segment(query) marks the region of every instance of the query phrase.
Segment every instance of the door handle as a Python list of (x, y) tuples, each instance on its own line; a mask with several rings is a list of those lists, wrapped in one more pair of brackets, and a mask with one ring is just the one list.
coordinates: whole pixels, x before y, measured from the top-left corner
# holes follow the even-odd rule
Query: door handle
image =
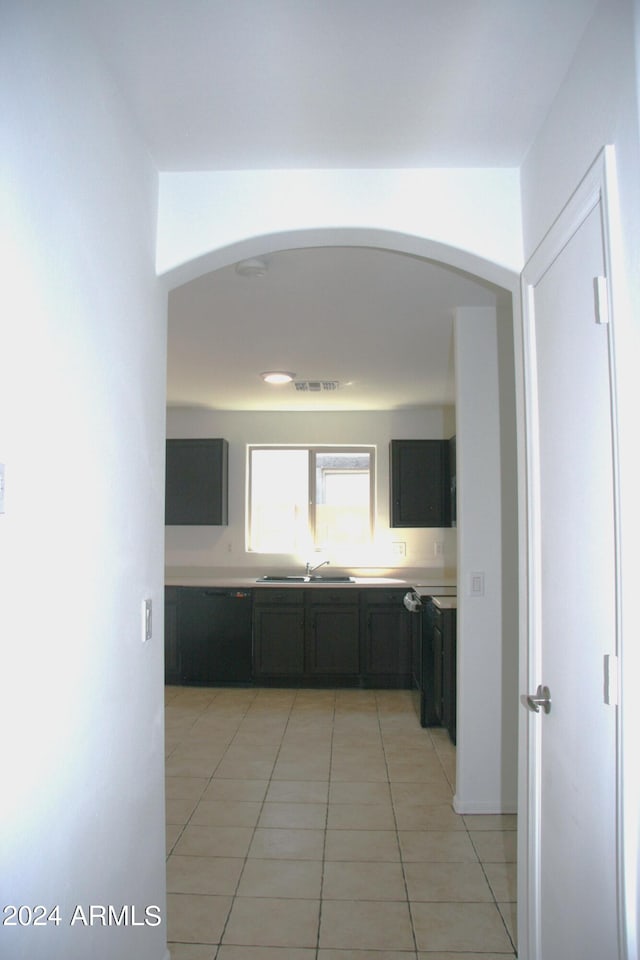
[(550, 691), (547, 686), (538, 685), (535, 695), (527, 695), (526, 700), (528, 707), (534, 712), (539, 713), (541, 706), (545, 714), (549, 714), (551, 709), (551, 702)]

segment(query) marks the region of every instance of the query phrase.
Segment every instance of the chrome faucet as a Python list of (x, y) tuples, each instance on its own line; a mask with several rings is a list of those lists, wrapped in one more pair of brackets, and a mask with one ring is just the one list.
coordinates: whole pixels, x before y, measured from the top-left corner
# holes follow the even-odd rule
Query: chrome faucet
[(310, 562), (306, 562), (306, 576), (310, 576), (314, 571), (318, 569), (324, 565), (330, 564), (330, 560), (325, 560), (313, 566), (312, 566)]

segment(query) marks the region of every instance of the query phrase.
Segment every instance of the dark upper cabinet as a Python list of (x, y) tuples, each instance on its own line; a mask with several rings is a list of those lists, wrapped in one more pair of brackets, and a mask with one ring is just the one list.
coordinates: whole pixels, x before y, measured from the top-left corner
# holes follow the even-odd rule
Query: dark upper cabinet
[(228, 442), (222, 439), (171, 439), (166, 441), (166, 470), (165, 525), (226, 525), (228, 521)]
[(390, 489), (391, 493), (390, 518), (392, 527), (446, 527), (451, 525), (450, 496), (449, 440), (412, 440), (392, 440), (390, 444)]

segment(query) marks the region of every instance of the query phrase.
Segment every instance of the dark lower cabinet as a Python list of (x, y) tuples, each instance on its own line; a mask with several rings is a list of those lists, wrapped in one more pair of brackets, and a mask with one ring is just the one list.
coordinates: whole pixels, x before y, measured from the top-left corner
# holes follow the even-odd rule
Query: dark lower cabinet
[(456, 673), (456, 608), (441, 608), (431, 600), (432, 608), (433, 700), (433, 723), (447, 728), (452, 742), (456, 743), (457, 680)]
[(350, 591), (329, 592), (323, 591), (307, 591), (306, 630), (306, 670), (310, 676), (356, 681), (360, 672), (359, 611), (357, 599)]
[(344, 591), (290, 589), (283, 591), (268, 588), (254, 590), (254, 675), (256, 679), (269, 682), (328, 683), (356, 683), (359, 672), (359, 612), (356, 594)]
[(434, 611), (434, 621), (432, 637), (433, 657), (433, 712), (435, 725), (443, 726), (443, 643), (441, 617), (438, 611)]
[(253, 645), (254, 679), (259, 681), (272, 680), (292, 681), (302, 676), (304, 672), (304, 646), (305, 628), (303, 591), (299, 590), (256, 589), (253, 593)]
[(165, 587), (165, 683), (170, 684), (180, 684), (180, 650), (178, 640), (178, 600), (180, 587)]
[(457, 688), (456, 655), (456, 610), (450, 610), (445, 613), (443, 629), (443, 700), (442, 723), (449, 733), (452, 743), (456, 743)]
[(412, 632), (410, 615), (403, 605), (404, 590), (392, 591), (380, 590), (362, 590), (363, 646), (363, 661), (362, 668), (363, 678), (367, 686), (411, 688), (412, 668)]
[(410, 687), (412, 667), (412, 617), (403, 605), (404, 590), (369, 589), (287, 588), (257, 587), (250, 591), (210, 590), (188, 587), (166, 587), (165, 592), (165, 679), (167, 683), (221, 683), (248, 682), (308, 686)]

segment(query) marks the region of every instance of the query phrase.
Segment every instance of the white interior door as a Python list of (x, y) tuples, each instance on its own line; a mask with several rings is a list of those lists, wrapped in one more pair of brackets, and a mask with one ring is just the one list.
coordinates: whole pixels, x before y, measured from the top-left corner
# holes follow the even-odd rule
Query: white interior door
[(529, 960), (614, 960), (619, 957), (616, 886), (617, 882), (617, 712), (615, 696), (616, 610), (616, 544), (615, 461), (610, 352), (611, 325), (607, 314), (606, 280), (606, 255), (603, 198), (587, 185), (568, 209), (525, 270), (525, 365), (527, 382), (529, 557), (528, 586), (529, 617), (528, 694), (534, 694), (538, 685), (549, 688), (551, 710), (535, 712), (522, 700), (528, 717), (529, 785), (528, 847), (529, 929), (520, 933), (528, 942)]

